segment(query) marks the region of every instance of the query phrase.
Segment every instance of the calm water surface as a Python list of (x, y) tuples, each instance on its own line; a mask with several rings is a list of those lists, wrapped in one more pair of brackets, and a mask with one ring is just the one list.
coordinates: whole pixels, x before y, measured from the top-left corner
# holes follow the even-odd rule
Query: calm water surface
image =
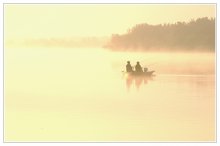
[[(119, 53), (104, 51), (100, 49), (83, 49), (79, 50), (69, 49), (27, 48), (29, 49), (5, 49), (5, 140), (8, 141), (215, 141), (215, 135), (215, 55), (212, 53)], [(140, 61), (143, 66), (147, 66), (151, 69), (156, 71), (156, 76), (149, 79), (137, 78), (128, 78), (124, 76), (122, 72), (128, 59), (134, 65), (136, 61)]]

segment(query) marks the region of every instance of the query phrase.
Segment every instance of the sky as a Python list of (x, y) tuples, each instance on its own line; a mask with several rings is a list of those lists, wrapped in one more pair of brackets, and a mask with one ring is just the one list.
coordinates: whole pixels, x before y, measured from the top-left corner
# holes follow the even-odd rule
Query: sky
[(187, 22), (200, 17), (215, 17), (215, 4), (142, 4), (4, 4), (4, 37), (7, 39), (36, 38), (57, 38), (82, 37), (95, 36), (99, 37), (104, 36), (110, 36), (116, 33), (121, 34), (126, 32), (130, 28), (131, 28), (137, 24), (144, 23), (153, 24), (174, 23), (178, 21), (183, 21)]

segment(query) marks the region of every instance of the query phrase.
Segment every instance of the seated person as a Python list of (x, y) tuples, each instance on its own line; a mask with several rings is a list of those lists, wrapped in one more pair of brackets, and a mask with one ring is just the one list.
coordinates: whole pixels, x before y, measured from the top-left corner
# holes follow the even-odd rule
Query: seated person
[(129, 72), (133, 72), (132, 67), (129, 60), (128, 62), (127, 60), (126, 71)]
[(144, 68), (144, 69), (145, 74), (148, 70), (148, 68)]
[(142, 73), (143, 71), (141, 66), (139, 62), (138, 61), (135, 67), (135, 71), (138, 73)]

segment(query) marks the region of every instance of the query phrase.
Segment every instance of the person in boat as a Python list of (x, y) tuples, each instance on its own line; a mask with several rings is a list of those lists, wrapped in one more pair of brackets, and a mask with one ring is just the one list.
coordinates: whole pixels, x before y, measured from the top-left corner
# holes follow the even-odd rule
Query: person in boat
[(133, 72), (132, 67), (129, 60), (128, 62), (127, 60), (126, 71), (129, 72)]
[(142, 67), (141, 66), (139, 62), (138, 61), (135, 67), (135, 71), (138, 73), (143, 73)]
[(156, 71), (148, 71), (148, 68), (145, 67), (144, 69), (144, 73), (147, 75), (151, 75)]
[(148, 72), (148, 68), (145, 67), (144, 70), (145, 74), (146, 73)]

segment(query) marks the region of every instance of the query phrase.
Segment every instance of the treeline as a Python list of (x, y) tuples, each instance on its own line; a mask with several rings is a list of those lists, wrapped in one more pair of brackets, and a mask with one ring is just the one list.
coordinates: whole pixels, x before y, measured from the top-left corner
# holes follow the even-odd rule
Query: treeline
[(5, 41), (5, 46), (9, 48), (18, 47), (39, 47), (64, 48), (94, 48), (101, 47), (106, 43), (109, 38), (107, 37), (71, 37), (69, 38), (33, 38), (23, 39), (9, 40)]
[(110, 40), (105, 47), (114, 50), (120, 51), (139, 50), (149, 51), (168, 50), (196, 50), (215, 51), (215, 19), (213, 18), (203, 17), (205, 18), (199, 18), (195, 20), (192, 20), (188, 23), (184, 22), (178, 22), (174, 24), (170, 24), (150, 25), (146, 23), (142, 24), (139, 24), (128, 30), (126, 34), (113, 34)]

